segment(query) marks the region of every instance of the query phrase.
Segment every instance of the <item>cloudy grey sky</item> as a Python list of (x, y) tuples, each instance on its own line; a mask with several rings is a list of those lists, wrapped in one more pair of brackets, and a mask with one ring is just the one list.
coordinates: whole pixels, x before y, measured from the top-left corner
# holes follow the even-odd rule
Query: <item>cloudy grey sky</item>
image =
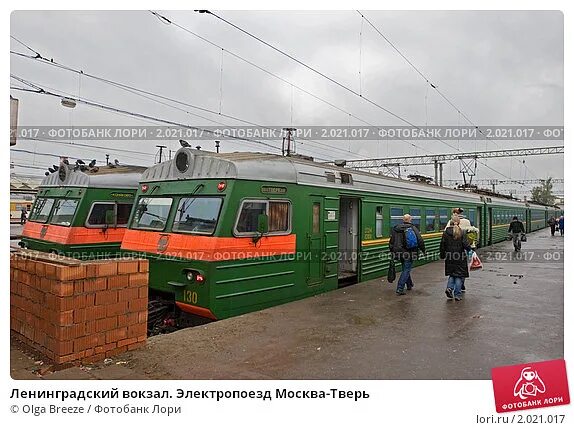
[[(12, 13), (11, 34), (45, 56), (72, 68), (217, 111), (255, 123), (269, 125), (364, 125), (344, 113), (225, 53), (221, 50), (174, 26), (163, 23), (147, 11), (100, 12), (21, 11)], [(477, 125), (563, 125), (563, 17), (560, 12), (544, 11), (408, 11), (369, 11), (363, 13)], [(354, 11), (259, 12), (219, 11), (219, 14), (383, 106), (418, 125), (450, 125), (467, 123)], [(210, 16), (189, 11), (159, 11), (173, 21), (374, 125), (395, 125), (401, 122), (290, 60)], [(106, 84), (24, 58), (11, 55), (11, 72), (42, 86), (123, 109), (193, 125), (207, 126), (216, 124)], [(74, 109), (65, 109), (56, 98), (11, 91), (20, 101), (19, 122), (21, 126), (50, 125), (77, 126), (154, 125), (152, 123), (80, 105)], [(168, 142), (145, 141), (85, 142), (102, 148), (83, 148), (43, 142), (20, 141), (15, 148), (76, 157), (104, 159), (105, 152), (127, 164), (153, 164), (156, 144), (163, 143), (176, 150), (179, 146), (176, 140)], [(300, 141), (297, 151), (320, 158), (352, 158), (450, 152), (455, 150), (437, 141), (416, 142), (424, 151), (398, 141), (322, 141), (336, 149)], [(563, 177), (563, 155), (539, 157), (487, 160), (488, 165), (513, 179)], [(497, 145), (491, 142), (455, 141), (450, 143), (464, 151), (562, 144), (548, 141), (499, 141)], [(46, 166), (58, 161), (53, 157), (11, 152), (13, 163)], [(222, 150), (268, 151), (267, 147), (224, 140)], [(189, 108), (188, 111), (232, 126), (240, 123)], [(459, 179), (458, 163), (445, 165), (445, 179)], [(479, 164), (478, 178), (503, 178), (491, 170)], [(408, 167), (406, 173), (432, 174), (432, 166)], [(11, 50), (31, 54), (26, 48), (11, 39)], [(15, 173), (44, 174), (41, 170), (14, 168)], [(526, 191), (519, 184), (500, 188)], [(150, 155), (129, 153), (122, 150), (139, 151)], [(207, 150), (212, 143), (199, 143)], [(280, 147), (280, 141), (266, 142)]]

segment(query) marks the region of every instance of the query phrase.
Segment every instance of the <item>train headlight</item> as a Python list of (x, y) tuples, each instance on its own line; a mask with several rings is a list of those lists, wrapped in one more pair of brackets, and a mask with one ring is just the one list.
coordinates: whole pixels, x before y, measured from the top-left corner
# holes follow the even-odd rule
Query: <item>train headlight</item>
[(226, 187), (226, 183), (225, 181), (221, 181), (217, 186), (217, 190), (220, 192), (224, 191)]
[(202, 284), (205, 280), (205, 275), (202, 273), (196, 270), (192, 269), (185, 269), (183, 273), (187, 281), (191, 283), (197, 283)]

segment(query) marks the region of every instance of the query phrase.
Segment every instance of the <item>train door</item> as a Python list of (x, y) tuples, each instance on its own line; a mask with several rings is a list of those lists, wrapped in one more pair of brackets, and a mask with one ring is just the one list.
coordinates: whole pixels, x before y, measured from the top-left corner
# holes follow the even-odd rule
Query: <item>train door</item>
[(321, 287), (323, 283), (324, 267), (323, 268), (325, 249), (323, 216), (324, 206), (324, 198), (321, 196), (311, 196), (311, 202), (309, 218), (308, 241), (308, 249), (309, 253), (308, 260), (308, 269), (307, 284), (311, 287)]
[(339, 211), (340, 215), (339, 224), (339, 252), (340, 256), (338, 277), (340, 283), (351, 283), (357, 281), (358, 258), (359, 245), (358, 243), (359, 235), (359, 198), (341, 197)]
[(492, 245), (492, 233), (493, 227), (492, 229), (493, 223), (493, 211), (491, 207), (488, 207), (487, 211), (487, 223), (488, 227), (487, 228), (487, 232), (488, 238), (487, 245)]
[(531, 214), (530, 209), (526, 209), (526, 229), (527, 233), (530, 233), (531, 231)]
[[(477, 246), (480, 247), (483, 245), (483, 241), (481, 240), (482, 234), (482, 228), (483, 228), (481, 223), (482, 221), (482, 211), (481, 213), (482, 207), (480, 206), (479, 205), (476, 209), (476, 219), (472, 225), (478, 228), (479, 230), (477, 241)], [(471, 222), (473, 221), (472, 219)]]

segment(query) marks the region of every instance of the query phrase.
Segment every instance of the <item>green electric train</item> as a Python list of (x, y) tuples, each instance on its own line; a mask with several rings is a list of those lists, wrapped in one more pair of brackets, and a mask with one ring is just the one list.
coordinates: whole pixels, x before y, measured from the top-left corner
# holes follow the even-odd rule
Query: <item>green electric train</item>
[(83, 260), (118, 256), (141, 175), (146, 168), (134, 166), (106, 166), (102, 167), (78, 165), (73, 166), (61, 162), (57, 170), (46, 176), (41, 184), (27, 221), (24, 227), (19, 245), (24, 248), (63, 255)]
[(515, 215), (525, 221), (528, 232), (543, 228), (553, 208), (422, 184), (315, 162), (301, 157), (284, 157), (260, 153), (213, 153), (182, 147), (172, 160), (155, 165), (143, 173), (127, 230), (122, 241), (122, 251), (143, 255), (150, 259), (150, 288), (171, 298), (182, 311), (213, 319), (222, 319), (306, 297), (338, 288), (342, 283), (349, 284), (385, 276), (389, 265), (388, 252), (389, 233), (392, 226), (401, 222), (404, 213), (411, 213), (414, 224), (418, 226), (427, 244), (428, 261), (438, 257), (440, 238), (454, 207), (462, 207), (473, 225), (480, 228), (479, 247), (505, 240), (509, 222)]

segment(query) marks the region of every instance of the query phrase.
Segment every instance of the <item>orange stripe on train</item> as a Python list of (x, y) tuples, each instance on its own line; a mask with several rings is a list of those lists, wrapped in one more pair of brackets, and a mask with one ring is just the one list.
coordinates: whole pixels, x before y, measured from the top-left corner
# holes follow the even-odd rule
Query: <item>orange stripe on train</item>
[(62, 244), (70, 245), (100, 243), (117, 243), (121, 242), (127, 229), (125, 227), (101, 229), (102, 228), (70, 227), (38, 223), (29, 221), (25, 225), (22, 234), (23, 237), (47, 241)]
[(286, 254), (294, 254), (296, 250), (296, 234), (277, 236), (264, 236), (255, 244), (251, 238), (219, 237), (145, 231), (128, 229), (122, 243), (122, 250), (151, 253), (185, 259), (207, 261), (218, 261), (271, 256)]
[(176, 304), (182, 311), (202, 316), (210, 319), (215, 320), (217, 319), (215, 316), (209, 309), (197, 306), (176, 301)]

